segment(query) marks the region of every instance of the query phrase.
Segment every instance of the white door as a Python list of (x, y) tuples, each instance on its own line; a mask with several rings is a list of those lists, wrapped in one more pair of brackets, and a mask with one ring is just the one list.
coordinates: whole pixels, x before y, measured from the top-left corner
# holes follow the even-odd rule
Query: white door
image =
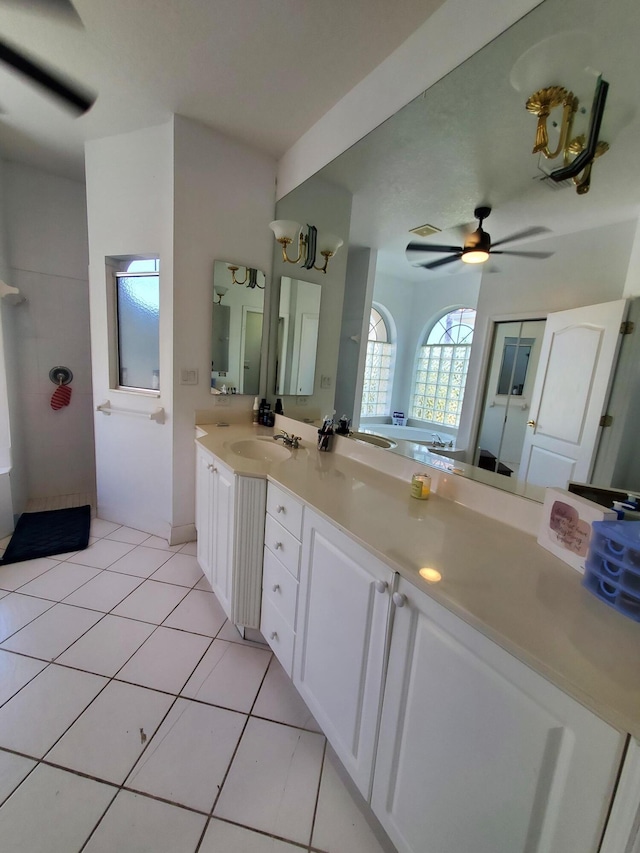
[(524, 442), (518, 478), (537, 485), (565, 487), (570, 480), (586, 483), (590, 476), (600, 434), (600, 419), (605, 410), (621, 337), (620, 327), (628, 309), (626, 299), (554, 313), (548, 315), (530, 411), (531, 416)]
[(315, 375), (316, 358), (319, 324), (319, 315), (303, 313), (302, 320), (296, 394), (313, 394)]
[(607, 815), (626, 738), (553, 685), (401, 578), (394, 598), (395, 610), (373, 786), (372, 808), (400, 853), (595, 853)]
[(390, 584), (394, 576), (390, 569), (325, 520), (305, 509), (302, 559), (295, 645), (293, 681), (353, 780), (365, 798), (369, 798), (376, 736), (381, 698), (385, 647), (390, 606)]

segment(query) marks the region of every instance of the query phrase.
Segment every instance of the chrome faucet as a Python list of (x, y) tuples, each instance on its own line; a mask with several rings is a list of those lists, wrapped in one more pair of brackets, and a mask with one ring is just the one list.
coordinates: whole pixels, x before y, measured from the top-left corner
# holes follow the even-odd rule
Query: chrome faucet
[(433, 431), (432, 435), (434, 439), (431, 444), (436, 447), (444, 448), (449, 447), (453, 447), (453, 441), (451, 441), (447, 444), (438, 433), (434, 432)]
[(273, 437), (275, 441), (282, 439), (284, 445), (291, 448), (296, 449), (299, 447), (299, 442), (302, 438), (294, 435), (289, 435), (286, 431), (282, 430), (280, 434)]

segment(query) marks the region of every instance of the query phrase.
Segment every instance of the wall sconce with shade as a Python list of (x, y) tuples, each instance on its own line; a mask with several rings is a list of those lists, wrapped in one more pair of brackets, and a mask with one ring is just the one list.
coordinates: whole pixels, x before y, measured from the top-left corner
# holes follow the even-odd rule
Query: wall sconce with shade
[(216, 285), (214, 288), (215, 297), (216, 295), (218, 297), (214, 304), (221, 304), (223, 297), (227, 293), (228, 289), (227, 287)]
[(257, 288), (263, 290), (265, 286), (264, 279), (262, 284), (259, 283), (258, 276), (259, 271), (254, 268), (249, 268), (245, 267), (244, 277), (241, 281), (236, 278), (236, 272), (239, 272), (240, 267), (233, 265), (228, 265), (228, 270), (231, 272), (233, 284), (244, 285), (251, 289)]
[[(314, 269), (326, 274), (329, 259), (334, 256), (344, 242), (340, 237), (327, 233), (318, 234), (317, 227), (307, 225), (307, 233), (304, 233), (300, 224), (290, 220), (277, 220), (271, 222), (269, 226), (274, 233), (276, 241), (281, 245), (283, 262), (298, 264), (305, 269)], [(289, 258), (287, 249), (290, 244), (298, 242), (298, 254), (296, 258)], [(324, 259), (324, 266), (316, 266), (315, 262), (318, 252)]]
[(511, 85), (518, 91), (528, 95), (525, 108), (538, 118), (533, 154), (540, 154), (539, 164), (542, 171), (556, 183), (572, 180), (579, 195), (589, 192), (593, 162), (609, 149), (609, 144), (599, 139), (609, 86), (600, 73), (591, 67), (590, 60), (595, 50), (592, 37), (580, 32), (563, 32), (545, 39), (529, 48), (514, 64), (510, 77)]

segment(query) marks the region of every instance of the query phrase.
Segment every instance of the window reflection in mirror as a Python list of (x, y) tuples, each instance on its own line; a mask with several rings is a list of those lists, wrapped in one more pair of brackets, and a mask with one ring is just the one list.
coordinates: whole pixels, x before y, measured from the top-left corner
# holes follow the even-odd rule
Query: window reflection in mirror
[(211, 393), (220, 393), (223, 388), (230, 393), (234, 388), (238, 394), (259, 395), (260, 363), (263, 323), (265, 275), (261, 271), (226, 261), (214, 261), (211, 339)]
[(313, 394), (314, 386), (321, 296), (321, 285), (283, 276), (281, 279), (278, 330), (276, 381), (276, 394), (283, 395), (305, 396)]

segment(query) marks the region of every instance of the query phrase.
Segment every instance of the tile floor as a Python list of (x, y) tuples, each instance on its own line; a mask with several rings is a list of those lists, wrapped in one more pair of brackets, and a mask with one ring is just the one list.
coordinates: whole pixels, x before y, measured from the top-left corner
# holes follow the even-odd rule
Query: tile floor
[(95, 518), (88, 550), (0, 567), (0, 847), (4, 853), (164, 853), (301, 853), (384, 853), (339, 774), (323, 735), (268, 647), (245, 642), (227, 620), (196, 563), (194, 543), (170, 548), (162, 539)]

